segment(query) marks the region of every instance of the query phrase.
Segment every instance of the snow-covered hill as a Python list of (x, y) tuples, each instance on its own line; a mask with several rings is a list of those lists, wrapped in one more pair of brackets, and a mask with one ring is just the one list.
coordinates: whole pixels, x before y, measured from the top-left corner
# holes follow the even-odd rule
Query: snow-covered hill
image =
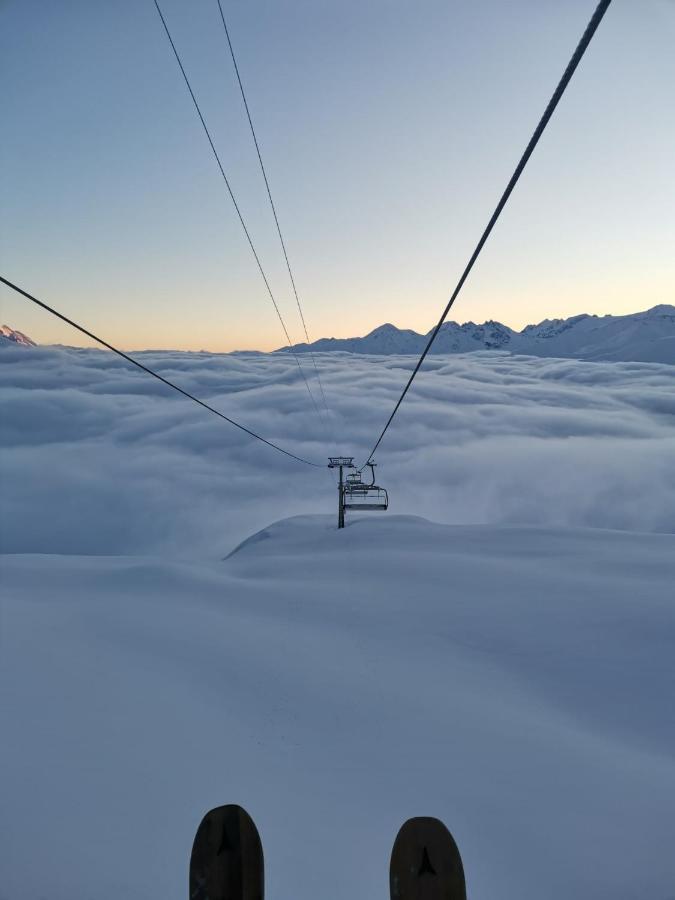
[(6, 342), (10, 342), (24, 346), (31, 347), (37, 346), (33, 340), (23, 333), (13, 329), (6, 325), (2, 325), (0, 328), (0, 346)]
[[(461, 353), (479, 350), (504, 350), (517, 354), (590, 360), (612, 360), (675, 363), (675, 306), (663, 304), (643, 312), (622, 316), (579, 315), (568, 319), (545, 320), (537, 325), (527, 325), (522, 332), (517, 332), (498, 322), (490, 321), (483, 324), (446, 322), (442, 327), (431, 350), (434, 354)], [(324, 338), (310, 344), (299, 344), (294, 348), (300, 352), (342, 351), (366, 354), (419, 354), (424, 347), (429, 335), (422, 335), (410, 330), (400, 330), (390, 324), (384, 324), (364, 337), (344, 339)]]
[(440, 815), (452, 829), (463, 853), (471, 900), (597, 900), (607, 898), (670, 900), (675, 882), (675, 721), (672, 710), (675, 669), (675, 535), (538, 527), (440, 526), (421, 519), (385, 515), (352, 521), (339, 533), (331, 516), (308, 516), (280, 522), (254, 535), (224, 561), (189, 563), (172, 559), (21, 555), (3, 558), (3, 839), (0, 843), (1, 896), (10, 900), (96, 898), (100, 900), (184, 900), (191, 840), (200, 817), (211, 805), (239, 801), (255, 816), (265, 845), (267, 894), (274, 900), (337, 900), (388, 897), (388, 856), (398, 827), (409, 815)]

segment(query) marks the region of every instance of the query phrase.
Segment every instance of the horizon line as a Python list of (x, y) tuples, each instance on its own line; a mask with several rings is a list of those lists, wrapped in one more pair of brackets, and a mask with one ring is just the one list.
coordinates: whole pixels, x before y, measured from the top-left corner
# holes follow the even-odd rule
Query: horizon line
[[(309, 342), (299, 342), (265, 350), (252, 347), (235, 348), (228, 350), (211, 350), (204, 348), (172, 346), (163, 346), (130, 347), (124, 348), (133, 352), (164, 352), (201, 353), (215, 355), (223, 355), (251, 353), (256, 354), (271, 354), (287, 352), (292, 348), (313, 346), (322, 341), (339, 341), (362, 340), (384, 328), (391, 328), (400, 333), (409, 333), (421, 337), (427, 336), (433, 328), (426, 332), (419, 332), (411, 328), (402, 328), (390, 322), (383, 322), (364, 334), (345, 337), (324, 336)], [(564, 322), (582, 318), (624, 318), (648, 313), (662, 307), (671, 309), (675, 312), (675, 305), (670, 303), (658, 303), (647, 308), (628, 313), (580, 313), (566, 317), (546, 318), (524, 325), (522, 329), (515, 329), (497, 319), (490, 318), (478, 323), (470, 319), (463, 322), (449, 320), (444, 323), (443, 329), (453, 326), (461, 328), (468, 326), (480, 327), (492, 324), (500, 325), (518, 336), (528, 329), (549, 322)], [(76, 349), (105, 349), (94, 343), (71, 344), (60, 342), (38, 342), (22, 330), (3, 323), (0, 327), (25, 337), (35, 346)], [(8, 342), (15, 343), (7, 337)]]

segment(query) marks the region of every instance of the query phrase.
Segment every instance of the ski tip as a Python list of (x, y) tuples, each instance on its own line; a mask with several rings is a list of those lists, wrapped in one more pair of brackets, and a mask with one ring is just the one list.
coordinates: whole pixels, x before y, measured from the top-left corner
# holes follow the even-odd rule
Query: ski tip
[(202, 819), (195, 835), (190, 862), (190, 900), (264, 900), (264, 865), (262, 844), (254, 821), (244, 808), (234, 803), (210, 809)]
[(390, 864), (390, 900), (466, 900), (466, 889), (464, 872), (460, 853), (454, 838), (443, 822), (437, 818), (420, 816), (409, 819), (401, 826), (393, 846)]

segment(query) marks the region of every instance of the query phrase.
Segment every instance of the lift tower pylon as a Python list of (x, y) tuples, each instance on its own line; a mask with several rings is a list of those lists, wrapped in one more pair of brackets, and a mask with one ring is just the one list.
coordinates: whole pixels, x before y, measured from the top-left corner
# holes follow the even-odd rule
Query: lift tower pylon
[(344, 500), (343, 496), (344, 490), (343, 469), (351, 469), (355, 468), (353, 461), (354, 457), (346, 457), (340, 456), (338, 457), (329, 457), (328, 468), (339, 468), (338, 501), (338, 528), (344, 528)]

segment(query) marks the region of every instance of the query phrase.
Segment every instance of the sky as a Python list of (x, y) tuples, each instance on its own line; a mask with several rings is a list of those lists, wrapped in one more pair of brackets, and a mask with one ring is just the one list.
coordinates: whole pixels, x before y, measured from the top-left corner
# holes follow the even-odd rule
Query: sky
[[(588, 0), (440, 2), (285, 0), (226, 3), (224, 7), (311, 337), (360, 335), (385, 322), (425, 333), (434, 325), (594, 9)], [(286, 341), (187, 93), (152, 0), (62, 0), (0, 0), (0, 85), (6, 138), (0, 148), (0, 269), (5, 276), (112, 342), (128, 349), (275, 349)], [(513, 327), (583, 312), (623, 314), (673, 301), (675, 228), (672, 168), (675, 146), (672, 88), (675, 78), (675, 2), (614, 0), (451, 316), (459, 321), (496, 319)], [(304, 338), (214, 0), (160, 0), (293, 341)], [(0, 293), (0, 320), (43, 343), (88, 344), (86, 339), (4, 288)]]

